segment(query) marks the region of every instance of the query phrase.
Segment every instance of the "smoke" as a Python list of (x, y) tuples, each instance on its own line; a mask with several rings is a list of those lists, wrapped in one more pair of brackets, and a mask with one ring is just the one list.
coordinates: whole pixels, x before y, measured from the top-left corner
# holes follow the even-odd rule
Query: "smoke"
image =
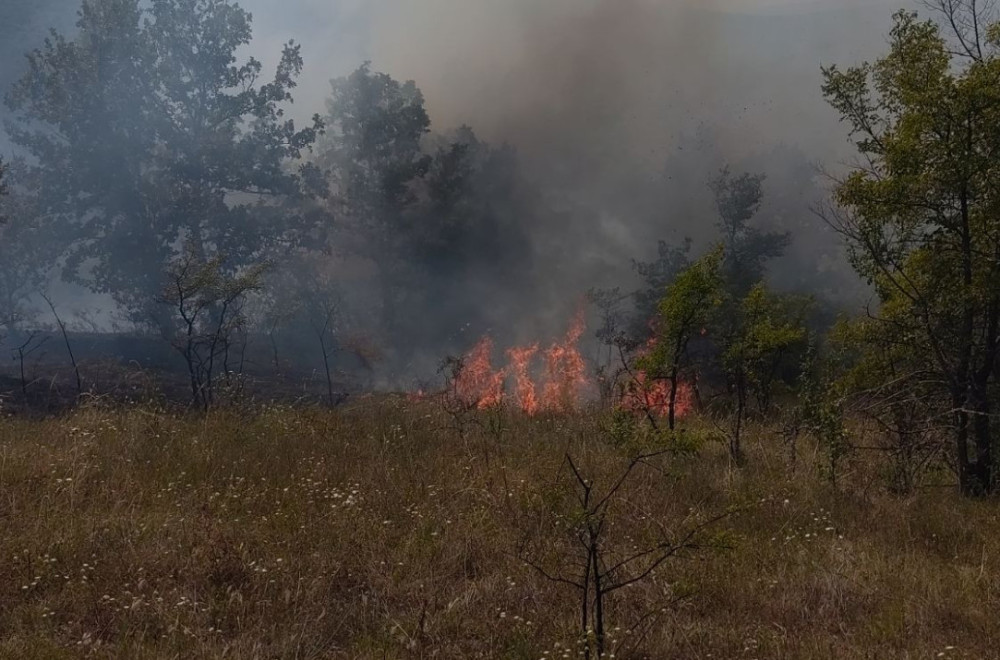
[[(835, 169), (853, 153), (844, 131), (820, 94), (820, 65), (872, 59), (883, 51), (891, 13), (902, 0), (288, 0), (243, 0), (239, 3), (255, 14), (252, 54), (272, 67), (283, 43), (292, 38), (301, 45), (306, 67), (297, 91), (293, 115), (302, 120), (324, 109), (330, 79), (348, 74), (364, 61), (400, 80), (413, 79), (423, 91), (435, 132), (443, 133), (467, 123), (486, 141), (515, 146), (526, 175), (542, 194), (545, 220), (529, 227), (536, 270), (531, 292), (506, 292), (502, 281), (491, 291), (476, 290), (493, 323), (519, 342), (560, 334), (585, 291), (595, 286), (634, 286), (632, 259), (654, 259), (656, 241), (693, 237), (697, 249), (713, 239), (714, 211), (706, 182), (723, 164), (767, 174), (762, 220), (775, 228), (794, 231), (790, 254), (774, 268), (774, 278), (787, 288), (822, 289), (830, 295), (850, 296), (847, 271), (835, 242), (808, 210), (824, 193), (813, 164)], [(80, 0), (4, 0), (0, 9), (0, 85), (6, 87), (23, 69), (23, 52), (40, 44), (49, 26), (69, 32)], [(17, 21), (4, 22), (5, 12), (18, 15)]]
[(489, 140), (513, 142), (522, 153), (575, 176), (582, 169), (601, 182), (621, 176), (620, 172), (661, 165), (682, 136), (702, 124), (710, 125), (725, 149), (736, 158), (781, 142), (796, 144), (812, 155), (828, 156), (838, 145), (835, 117), (827, 109), (819, 93), (819, 68), (823, 63), (850, 62), (876, 55), (883, 47), (890, 13), (900, 0), (632, 0), (373, 0), (303, 0), (278, 6), (265, 0), (246, 0), (243, 4), (255, 12), (257, 36), (263, 52), (274, 52), (272, 45), (292, 36), (304, 44), (308, 81), (299, 92), (299, 109), (317, 107), (327, 91), (326, 78), (346, 73), (364, 59), (399, 79), (414, 79), (425, 93), (432, 118), (439, 129), (467, 123)]
[(255, 12), (258, 40), (274, 53), (277, 43), (291, 35), (303, 42), (307, 76), (299, 95), (299, 110), (319, 108), (330, 77), (345, 74), (363, 60), (399, 79), (414, 79), (424, 92), (435, 129), (441, 132), (468, 123), (486, 140), (514, 145), (531, 175), (554, 202), (575, 211), (534, 229), (538, 255), (556, 261), (567, 254), (573, 263), (546, 275), (552, 299), (563, 299), (574, 285), (577, 295), (589, 286), (628, 280), (631, 257), (651, 258), (656, 240), (692, 236), (700, 245), (712, 238), (713, 211), (705, 183), (721, 165), (764, 170), (772, 224), (797, 232), (786, 271), (801, 271), (794, 262), (842, 262), (808, 207), (821, 196), (821, 183), (810, 168), (818, 164), (834, 170), (853, 153), (844, 131), (820, 94), (820, 66), (875, 58), (884, 48), (891, 13), (901, 0), (420, 0), (303, 0), (278, 6), (265, 0), (248, 0), (243, 4)]

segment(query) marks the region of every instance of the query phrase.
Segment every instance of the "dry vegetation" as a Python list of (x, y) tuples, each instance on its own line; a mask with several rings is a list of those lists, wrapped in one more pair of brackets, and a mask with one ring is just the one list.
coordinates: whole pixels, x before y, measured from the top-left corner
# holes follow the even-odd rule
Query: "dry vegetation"
[[(519, 557), (519, 547), (553, 548), (560, 521), (569, 519), (573, 481), (564, 461), (567, 449), (599, 485), (628, 462), (628, 450), (610, 443), (600, 414), (530, 419), (486, 413), (460, 436), (434, 404), (371, 398), (338, 412), (271, 407), (253, 412), (220, 411), (192, 418), (139, 409), (85, 409), (50, 422), (9, 419), (0, 423), (0, 656), (7, 658), (561, 658), (578, 656), (578, 597), (571, 587), (548, 581)], [(822, 475), (820, 456), (803, 439), (794, 466), (779, 433), (758, 428), (747, 438), (747, 468), (732, 468), (723, 445), (707, 442), (697, 454), (662, 457), (634, 473), (610, 511), (609, 539), (627, 546), (683, 532), (719, 512), (738, 510), (706, 531), (704, 547), (667, 561), (647, 580), (613, 594), (608, 615), (616, 658), (997, 658), (999, 619), (1000, 522), (994, 503), (964, 500), (945, 487), (903, 499), (881, 491), (877, 463), (867, 456), (854, 457), (835, 490)]]

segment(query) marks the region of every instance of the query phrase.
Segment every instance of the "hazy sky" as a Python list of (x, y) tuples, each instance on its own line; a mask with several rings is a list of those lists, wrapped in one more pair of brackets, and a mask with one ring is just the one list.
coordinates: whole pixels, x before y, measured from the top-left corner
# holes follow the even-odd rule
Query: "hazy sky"
[(256, 52), (274, 53), (287, 37), (304, 43), (307, 82), (298, 93), (297, 112), (305, 114), (320, 106), (328, 90), (325, 79), (347, 73), (366, 60), (397, 77), (415, 79), (424, 91), (438, 130), (469, 122), (488, 137), (558, 147), (546, 138), (555, 122), (586, 132), (600, 126), (614, 130), (619, 139), (657, 151), (670, 144), (670, 135), (700, 122), (717, 124), (749, 146), (779, 140), (799, 144), (818, 155), (830, 142), (832, 116), (821, 99), (819, 66), (828, 62), (850, 63), (882, 52), (891, 14), (903, 0), (487, 0), (243, 0), (255, 14)]
[[(241, 0), (255, 14), (254, 54), (271, 63), (286, 39), (302, 42), (307, 67), (293, 114), (304, 117), (322, 109), (330, 78), (348, 73), (365, 60), (399, 78), (413, 78), (423, 89), (438, 130), (469, 122), (487, 137), (558, 149), (558, 139), (547, 139), (556, 123), (569, 142), (570, 130), (593, 131), (598, 126), (653, 156), (671, 143), (670, 136), (700, 122), (716, 124), (746, 146), (780, 140), (800, 144), (812, 152), (825, 151), (836, 128), (819, 95), (819, 66), (825, 63), (855, 61), (881, 53), (892, 10), (915, 0), (282, 0)], [(17, 14), (36, 17), (16, 26), (16, 34), (0, 34), (0, 83), (9, 81), (21, 64), (20, 50), (43, 39), (48, 25), (69, 26), (80, 0), (0, 0), (9, 10), (20, 3)]]

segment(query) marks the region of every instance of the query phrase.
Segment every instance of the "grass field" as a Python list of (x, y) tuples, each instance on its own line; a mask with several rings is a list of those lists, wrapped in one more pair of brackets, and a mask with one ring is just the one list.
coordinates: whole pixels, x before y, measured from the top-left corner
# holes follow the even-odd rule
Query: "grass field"
[[(601, 413), (532, 418), (485, 413), (460, 434), (435, 404), (371, 398), (339, 411), (274, 407), (189, 417), (140, 409), (86, 409), (49, 421), (3, 420), (0, 428), (0, 658), (567, 658), (581, 655), (578, 592), (543, 576), (539, 569), (573, 575), (573, 478), (564, 459), (568, 452), (599, 491), (627, 464), (630, 450), (610, 442)], [(945, 487), (904, 498), (885, 493), (873, 457), (855, 455), (835, 490), (823, 476), (818, 452), (803, 438), (794, 465), (778, 432), (755, 427), (748, 443), (746, 468), (731, 467), (723, 446), (707, 441), (696, 454), (666, 455), (638, 468), (615, 497), (608, 515), (607, 552), (627, 552), (681, 536), (711, 517), (732, 512), (697, 535), (700, 545), (665, 562), (649, 578), (610, 595), (608, 653), (621, 658), (1000, 658), (1000, 512), (995, 503), (963, 500)]]

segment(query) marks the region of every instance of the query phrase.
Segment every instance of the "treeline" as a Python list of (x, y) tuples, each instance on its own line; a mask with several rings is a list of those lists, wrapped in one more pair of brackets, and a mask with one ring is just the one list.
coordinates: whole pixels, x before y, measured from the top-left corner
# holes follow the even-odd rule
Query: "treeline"
[[(747, 417), (765, 417), (776, 396), (786, 396), (786, 434), (791, 443), (803, 431), (814, 434), (826, 449), (832, 480), (844, 456), (855, 451), (882, 451), (891, 457), (888, 480), (893, 489), (908, 493), (921, 486), (930, 472), (950, 471), (966, 495), (985, 495), (997, 492), (996, 443), (1000, 379), (1000, 195), (995, 174), (1000, 137), (1000, 24), (995, 13), (973, 2), (930, 3), (938, 14), (930, 21), (904, 10), (895, 15), (889, 53), (878, 61), (846, 69), (824, 68), (823, 93), (849, 128), (861, 158), (846, 176), (836, 181), (832, 200), (819, 214), (845, 240), (852, 266), (874, 292), (866, 309), (842, 319), (828, 332), (809, 332), (808, 301), (771, 293), (761, 276), (762, 259), (781, 250), (782, 236), (747, 234), (743, 222), (754, 214), (754, 179), (722, 178), (715, 186), (725, 241), (716, 249), (692, 261), (685, 246), (661, 246), (661, 261), (640, 267), (655, 286), (638, 297), (641, 305), (658, 305), (652, 345), (622, 360), (623, 386), (647, 394), (667, 383), (670, 429), (674, 427), (676, 392), (712, 374), (718, 387), (711, 400), (735, 461), (742, 461), (741, 432)], [(654, 295), (665, 284), (666, 296)]]
[[(123, 327), (154, 333), (172, 344), (186, 365), (192, 401), (205, 409), (215, 402), (219, 380), (244, 369), (251, 335), (268, 340), (269, 349), (250, 351), (280, 369), (287, 345), (304, 344), (322, 359), (329, 403), (340, 400), (336, 372), (347, 354), (363, 372), (378, 358), (401, 370), (430, 355), (438, 359), (488, 328), (498, 289), (518, 296), (538, 285), (539, 272), (530, 229), (561, 211), (522, 167), (513, 148), (485, 143), (470, 127), (435, 134), (418, 86), (363, 67), (332, 83), (326, 109), (303, 126), (286, 116), (304, 64), (298, 45), (289, 42), (267, 78), (261, 61), (237, 56), (251, 41), (251, 16), (226, 0), (86, 0), (73, 38), (55, 32), (27, 58), (27, 69), (6, 95), (7, 129), (15, 155), (3, 165), (0, 305), (7, 330), (26, 327), (35, 312), (34, 297), (58, 277), (111, 298)], [(832, 479), (842, 456), (853, 450), (852, 424), (873, 424), (882, 450), (893, 456), (892, 486), (905, 491), (918, 487), (927, 470), (949, 466), (967, 495), (996, 491), (995, 434), (1000, 383), (1000, 199), (993, 165), (1000, 141), (1000, 31), (993, 15), (975, 3), (939, 2), (937, 21), (899, 12), (885, 58), (857, 68), (824, 70), (823, 92), (855, 137), (861, 164), (836, 184), (832, 202), (820, 213), (849, 248), (851, 264), (875, 295), (865, 310), (832, 326), (827, 303), (775, 289), (767, 271), (796, 236), (762, 226), (763, 177), (724, 169), (707, 184), (716, 204), (718, 244), (699, 253), (691, 240), (660, 243), (656, 261), (635, 263), (639, 291), (593, 290), (590, 296), (602, 319), (597, 336), (606, 348), (598, 366), (603, 395), (647, 400), (654, 391), (666, 421), (648, 413), (647, 422), (677, 439), (677, 402), (687, 396), (712, 412), (737, 464), (744, 460), (741, 442), (747, 420), (785, 410), (789, 438), (811, 431), (827, 446)]]
[[(482, 142), (469, 127), (433, 136), (420, 90), (363, 66), (348, 77), (333, 81), (326, 110), (303, 127), (286, 116), (303, 64), (298, 44), (287, 43), (269, 80), (259, 60), (236, 56), (251, 40), (251, 16), (233, 2), (91, 0), (82, 4), (77, 33), (71, 38), (55, 33), (27, 57), (27, 70), (6, 95), (8, 133), (17, 157), (9, 163), (0, 287), (7, 328), (21, 327), (36, 310), (36, 293), (57, 278), (113, 298), (119, 327), (155, 332), (174, 342), (188, 361), (225, 361), (234, 335), (245, 331), (252, 319), (258, 333), (281, 334), (287, 345), (332, 341), (334, 352), (350, 352), (348, 337), (371, 337), (398, 369), (413, 359), (416, 350), (442, 353), (454, 339), (456, 318), (474, 329), (481, 325), (483, 291), (499, 280), (512, 290), (528, 286), (531, 254), (523, 230), (537, 213), (536, 192), (523, 174), (512, 149)], [(217, 303), (232, 298), (224, 319)]]

